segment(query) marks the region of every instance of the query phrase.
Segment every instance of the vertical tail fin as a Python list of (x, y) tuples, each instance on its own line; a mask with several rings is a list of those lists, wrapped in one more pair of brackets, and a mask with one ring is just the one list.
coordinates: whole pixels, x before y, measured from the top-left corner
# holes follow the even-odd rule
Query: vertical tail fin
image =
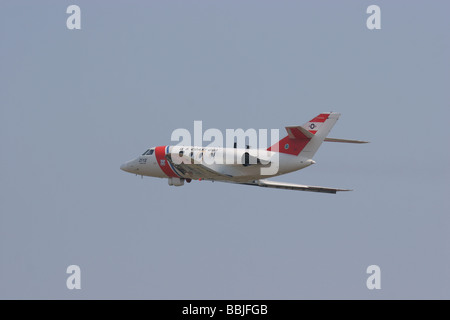
[(333, 127), (340, 116), (340, 113), (334, 113), (332, 112), (328, 113), (323, 113), (319, 115), (301, 127), (309, 131), (313, 136), (310, 141), (301, 152), (300, 154), (306, 158), (311, 159), (315, 154)]
[(276, 151), (297, 156), (301, 155), (306, 158), (311, 159), (317, 151), (328, 134), (338, 119), (340, 115), (339, 113), (328, 112), (330, 113), (322, 113), (314, 118), (310, 121), (301, 126), (286, 127), (289, 136), (287, 136), (269, 148), (268, 151)]

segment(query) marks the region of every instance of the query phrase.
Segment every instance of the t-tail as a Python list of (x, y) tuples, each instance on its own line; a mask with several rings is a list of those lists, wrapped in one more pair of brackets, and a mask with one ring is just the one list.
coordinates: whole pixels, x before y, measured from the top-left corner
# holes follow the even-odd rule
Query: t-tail
[(296, 156), (301, 156), (307, 159), (312, 159), (315, 154), (333, 127), (340, 116), (341, 113), (329, 112), (327, 113), (322, 113), (317, 116), (308, 122), (301, 126), (293, 126), (285, 127), (288, 135), (269, 148), (268, 151), (275, 151)]

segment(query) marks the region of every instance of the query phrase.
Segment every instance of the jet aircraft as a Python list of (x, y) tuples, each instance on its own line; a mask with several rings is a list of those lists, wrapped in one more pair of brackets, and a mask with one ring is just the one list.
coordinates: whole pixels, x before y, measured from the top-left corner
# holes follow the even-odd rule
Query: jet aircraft
[[(320, 114), (302, 126), (286, 126), (287, 136), (266, 149), (238, 148), (236, 142), (233, 148), (201, 147), (191, 146), (158, 146), (150, 148), (136, 158), (121, 165), (119, 169), (137, 175), (162, 178), (167, 178), (169, 186), (183, 186), (185, 182), (189, 183), (193, 180), (207, 180), (270, 188), (328, 193), (336, 193), (342, 191), (352, 191), (347, 189), (313, 186), (272, 181), (267, 178), (285, 174), (305, 168), (315, 163), (313, 157), (323, 142), (360, 143), (367, 143), (366, 141), (328, 138), (328, 134), (340, 116), (340, 113), (329, 112)], [(228, 162), (227, 159), (234, 159)]]

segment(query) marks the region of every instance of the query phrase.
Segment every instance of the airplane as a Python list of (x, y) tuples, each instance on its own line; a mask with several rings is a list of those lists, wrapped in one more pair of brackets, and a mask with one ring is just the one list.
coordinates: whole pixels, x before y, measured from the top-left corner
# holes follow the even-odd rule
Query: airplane
[[(349, 189), (344, 189), (305, 185), (271, 181), (266, 178), (282, 175), (305, 168), (315, 163), (313, 157), (323, 142), (357, 143), (358, 144), (367, 143), (367, 141), (327, 138), (330, 131), (340, 116), (340, 113), (332, 112), (326, 112), (320, 114), (301, 126), (291, 126), (285, 127), (288, 135), (267, 149), (251, 149), (248, 145), (244, 148), (238, 148), (235, 142), (233, 148), (203, 147), (187, 146), (159, 146), (148, 149), (140, 156), (121, 165), (121, 170), (138, 175), (162, 178), (167, 178), (169, 186), (183, 186), (185, 181), (189, 183), (193, 180), (207, 180), (270, 188), (327, 193), (335, 194), (342, 191), (353, 191)], [(227, 157), (234, 159), (231, 163), (226, 161)], [(275, 166), (276, 170), (271, 170), (271, 166)], [(262, 174), (264, 168), (267, 172)], [(218, 159), (222, 161), (214, 161)]]

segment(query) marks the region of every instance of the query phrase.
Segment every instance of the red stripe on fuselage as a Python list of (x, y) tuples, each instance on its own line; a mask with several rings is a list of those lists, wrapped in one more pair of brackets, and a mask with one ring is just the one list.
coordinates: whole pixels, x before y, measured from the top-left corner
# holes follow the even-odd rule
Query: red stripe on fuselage
[(155, 148), (155, 154), (157, 162), (162, 171), (169, 177), (178, 177), (178, 176), (172, 169), (169, 164), (167, 159), (165, 157), (166, 151), (165, 153), (166, 147), (167, 146), (159, 146)]

